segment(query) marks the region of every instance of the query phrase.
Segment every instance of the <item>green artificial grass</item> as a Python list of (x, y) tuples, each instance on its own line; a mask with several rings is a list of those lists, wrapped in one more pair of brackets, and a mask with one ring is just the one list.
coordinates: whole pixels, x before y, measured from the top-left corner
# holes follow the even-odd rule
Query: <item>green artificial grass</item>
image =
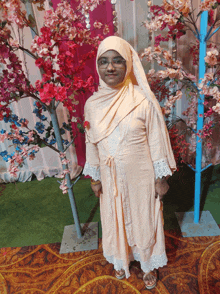
[[(68, 193), (63, 195), (56, 178), (46, 178), (41, 181), (34, 180), (30, 182), (20, 183), (12, 183), (6, 184), (6, 188), (3, 192), (0, 198), (0, 247), (17, 247), (43, 244), (61, 242), (65, 226), (74, 224)], [(99, 200), (94, 196), (90, 186), (90, 179), (85, 179), (77, 182), (73, 188), (75, 198), (80, 221), (82, 223), (89, 221), (97, 222), (100, 220), (99, 205)], [(101, 238), (101, 228), (99, 223), (99, 233)]]
[[(66, 226), (74, 223), (70, 204), (68, 194), (62, 194), (57, 182), (57, 178), (46, 178), (42, 181), (32, 180), (31, 182), (19, 183), (9, 183), (0, 195), (0, 247), (18, 247), (61, 242), (65, 225)], [(179, 211), (190, 211), (194, 210), (194, 172), (184, 164), (168, 181), (170, 186), (170, 190), (164, 198), (164, 212), (165, 230), (179, 228), (175, 213)], [(80, 223), (93, 222), (99, 222), (99, 239), (102, 235), (101, 230), (99, 201), (92, 192), (89, 179), (80, 179), (73, 187)], [(202, 173), (202, 185), (201, 210), (209, 210), (218, 224), (220, 224), (220, 165), (208, 169)]]

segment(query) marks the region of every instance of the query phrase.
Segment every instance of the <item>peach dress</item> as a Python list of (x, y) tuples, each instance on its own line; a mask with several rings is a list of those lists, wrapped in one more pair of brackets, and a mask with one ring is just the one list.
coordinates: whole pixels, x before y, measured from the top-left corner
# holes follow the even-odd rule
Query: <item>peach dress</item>
[[(162, 205), (159, 198), (155, 198), (155, 178), (171, 175), (175, 168), (175, 164), (167, 135), (165, 125), (162, 121), (160, 112), (154, 102), (147, 98), (144, 90), (137, 85), (130, 83), (128, 70), (126, 82), (123, 86), (123, 93), (127, 93), (124, 98), (129, 101), (128, 95), (135, 97), (135, 104), (130, 103), (131, 111), (125, 110), (126, 105), (121, 109), (122, 117), (109, 131), (103, 132), (104, 127), (97, 128), (97, 123), (105, 121), (102, 115), (106, 118), (109, 112), (117, 102), (114, 95), (109, 97), (102, 111), (98, 110), (99, 105), (96, 101), (103, 101), (108, 95), (108, 91), (104, 98), (98, 96), (99, 92), (88, 99), (85, 108), (85, 118), (90, 124), (90, 130), (86, 129), (86, 163), (82, 174), (91, 176), (95, 180), (101, 180), (103, 192), (100, 196), (100, 209), (102, 229), (102, 239), (103, 253), (108, 262), (113, 263), (116, 270), (125, 269), (126, 278), (130, 277), (129, 266), (130, 261), (135, 260), (140, 261), (141, 267), (144, 273), (163, 266), (167, 264), (163, 226)], [(124, 48), (131, 45), (117, 46), (118, 42), (113, 49), (117, 51), (123, 56)], [(108, 37), (112, 48), (112, 38), (118, 41), (119, 37)], [(120, 106), (117, 107), (113, 116), (117, 118)], [(111, 118), (106, 125), (111, 126)], [(102, 132), (105, 136), (100, 137)], [(129, 56), (126, 61), (130, 60)], [(98, 139), (94, 139), (96, 135)]]

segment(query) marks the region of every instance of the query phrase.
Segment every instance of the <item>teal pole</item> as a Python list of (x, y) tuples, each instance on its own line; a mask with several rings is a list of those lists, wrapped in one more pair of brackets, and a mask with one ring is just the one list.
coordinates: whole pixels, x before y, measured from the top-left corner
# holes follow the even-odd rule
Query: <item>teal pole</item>
[[(195, 181), (194, 214), (194, 223), (199, 223), (200, 211), (200, 206), (201, 184), (202, 161), (202, 139), (197, 136), (196, 137), (196, 162), (195, 177)], [(204, 59), (206, 55), (206, 43), (205, 39), (207, 31), (208, 13), (209, 12), (205, 11), (201, 13), (200, 26), (200, 36), (199, 59), (199, 83), (204, 77), (205, 72), (206, 68), (205, 65), (205, 61)], [(197, 133), (203, 129), (204, 115), (204, 95), (200, 94), (198, 100), (197, 123)]]
[[(80, 224), (75, 201), (72, 188), (73, 185), (72, 185), (70, 177), (70, 174), (66, 174), (65, 179), (67, 180), (67, 184), (69, 197), (70, 202), (74, 220), (78, 238), (82, 238), (82, 234)], [(56, 109), (53, 107), (51, 108), (50, 109), (50, 113), (53, 126), (56, 140), (59, 151), (64, 152), (64, 146), (63, 148), (62, 138), (60, 132), (58, 121), (56, 113)], [(63, 169), (65, 169), (68, 167), (65, 165), (63, 165)]]

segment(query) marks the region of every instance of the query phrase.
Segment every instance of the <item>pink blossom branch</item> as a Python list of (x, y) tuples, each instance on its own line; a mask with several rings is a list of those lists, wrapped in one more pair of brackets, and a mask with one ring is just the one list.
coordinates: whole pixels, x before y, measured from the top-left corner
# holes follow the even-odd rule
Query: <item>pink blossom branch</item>
[(38, 58), (40, 58), (35, 55), (29, 50), (25, 48), (23, 48), (23, 47), (19, 45), (19, 47), (17, 47), (21, 50), (26, 52), (30, 55), (36, 60), (37, 60)]
[(192, 17), (192, 16), (190, 13), (189, 16), (192, 21), (191, 23), (192, 23), (195, 29), (198, 36), (199, 36), (199, 32), (197, 27), (196, 24), (196, 23)]

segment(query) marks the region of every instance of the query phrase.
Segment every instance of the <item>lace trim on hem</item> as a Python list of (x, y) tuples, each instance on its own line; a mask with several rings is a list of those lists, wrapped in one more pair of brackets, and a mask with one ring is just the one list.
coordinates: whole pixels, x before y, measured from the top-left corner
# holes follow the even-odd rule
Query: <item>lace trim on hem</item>
[(155, 179), (164, 177), (168, 175), (172, 175), (172, 173), (171, 169), (170, 169), (168, 164), (167, 159), (163, 159), (153, 162), (154, 169), (155, 173)]
[(154, 270), (155, 269), (159, 269), (157, 268), (162, 267), (166, 265), (167, 265), (167, 257), (165, 252), (161, 255), (152, 255), (149, 261), (147, 262), (145, 262), (141, 261), (141, 258), (139, 253), (133, 253), (134, 257), (135, 260), (140, 262), (141, 266), (141, 270), (142, 269), (144, 273), (147, 273)]
[(87, 175), (91, 177), (92, 177), (92, 179), (96, 181), (99, 180), (101, 181), (100, 167), (91, 166), (88, 162), (86, 162), (83, 170), (83, 173), (86, 177)]
[[(129, 255), (129, 260), (130, 262), (135, 260), (140, 262), (142, 271), (145, 273), (147, 273), (154, 270), (164, 266), (167, 265), (167, 257), (165, 252), (161, 255), (152, 255), (149, 261), (145, 262), (142, 261), (139, 253), (134, 253), (133, 251), (133, 257), (131, 253), (131, 255)], [(130, 272), (127, 272), (126, 268), (123, 267), (123, 261), (121, 260), (116, 259), (113, 255), (110, 256), (105, 254), (104, 250), (103, 253), (103, 254), (107, 261), (112, 264), (114, 265), (114, 269), (117, 271), (124, 269), (125, 271), (126, 277), (127, 279), (130, 275)]]
[(127, 280), (130, 276), (130, 274), (129, 269), (125, 268), (123, 265), (123, 261), (121, 260), (116, 259), (113, 255), (110, 256), (105, 254), (104, 250), (103, 253), (103, 254), (107, 261), (112, 264), (114, 265), (114, 269), (117, 271), (121, 271), (119, 270), (124, 269), (125, 271), (126, 278)]

